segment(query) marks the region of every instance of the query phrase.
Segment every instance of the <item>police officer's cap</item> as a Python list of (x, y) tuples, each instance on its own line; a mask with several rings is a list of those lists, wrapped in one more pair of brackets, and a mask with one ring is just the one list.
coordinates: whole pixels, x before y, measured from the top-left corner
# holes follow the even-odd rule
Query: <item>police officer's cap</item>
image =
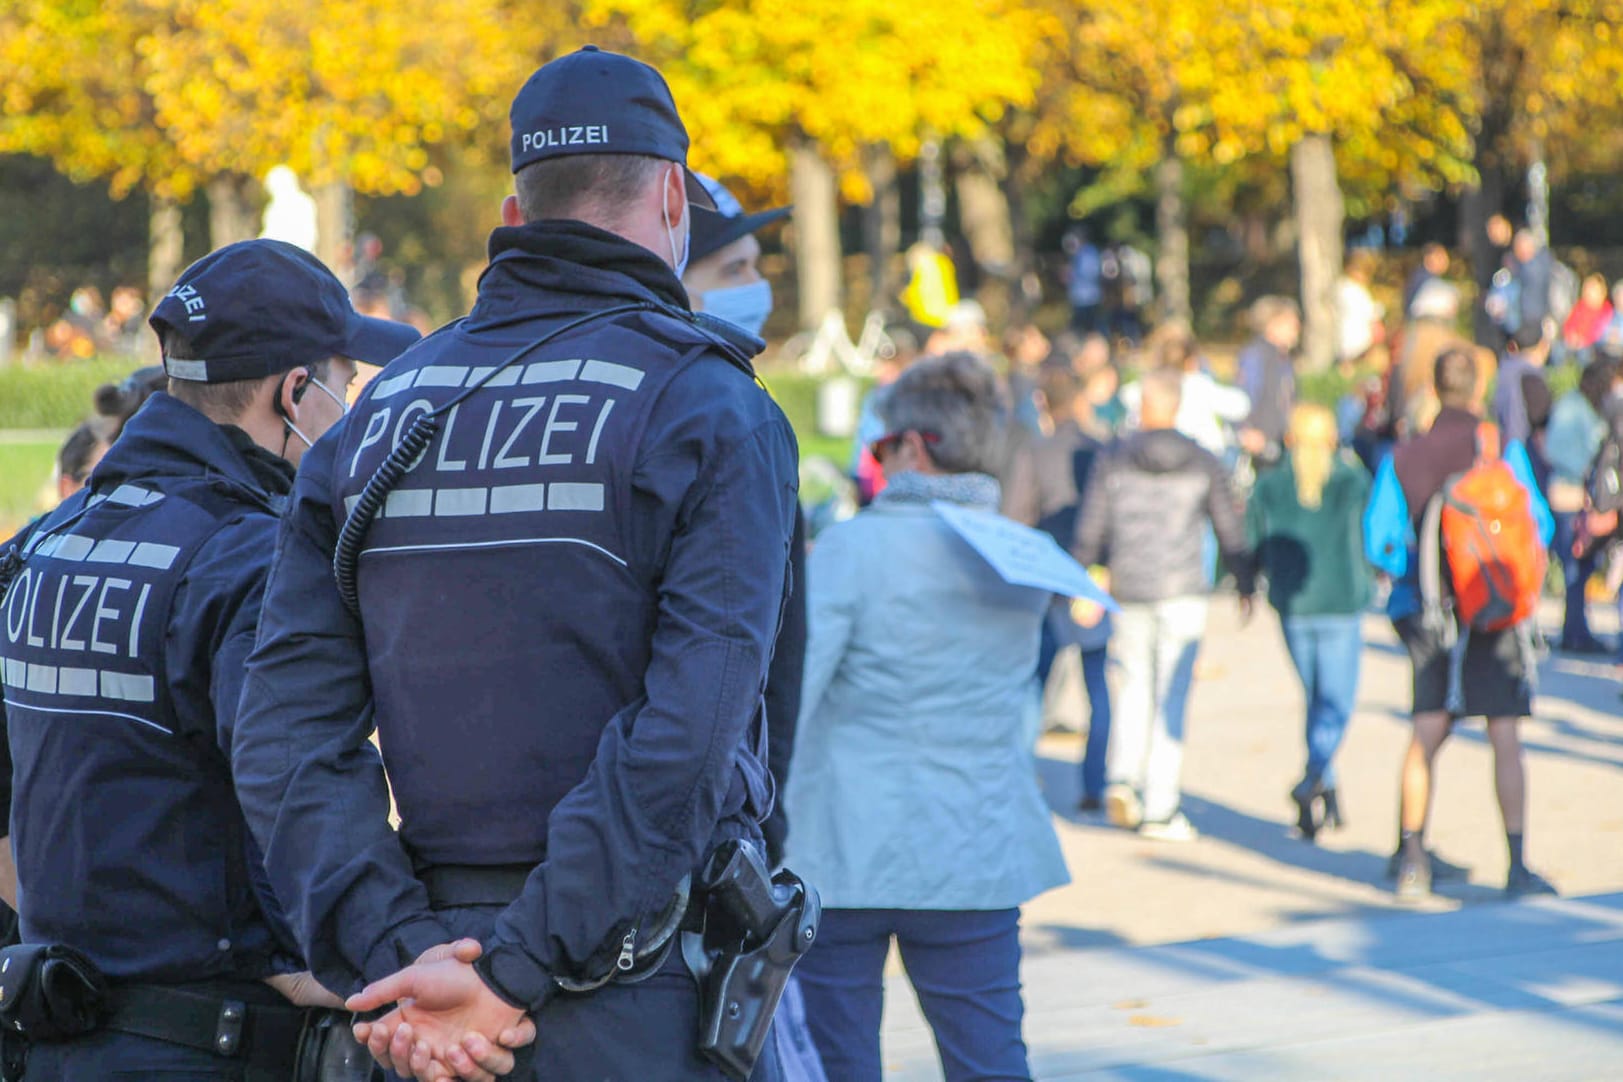
[(789, 206), (747, 215), (738, 200), (716, 180), (701, 174), (694, 174), (713, 202), (714, 210), (695, 205), (692, 214), (690, 260), (697, 262), (744, 236), (787, 217), (792, 212)]
[(165, 370), (171, 378), (206, 383), (218, 383), (260, 378), (338, 356), (379, 365), (387, 364), (421, 337), (410, 325), (362, 316), (354, 310), (346, 288), (321, 261), (302, 249), (280, 241), (261, 239), (237, 243), (215, 251), (191, 265), (153, 311), (148, 323), (162, 338), (168, 331), (187, 339), (193, 359), (165, 359)]
[[(590, 46), (553, 60), (539, 68), (518, 92), (509, 111), (512, 128), (511, 165), (514, 173), (535, 162), (578, 154), (625, 154), (651, 157), (686, 165), (689, 140), (666, 81), (655, 68), (632, 58)], [(695, 207), (713, 207), (712, 198), (690, 171), (686, 173), (688, 197)]]

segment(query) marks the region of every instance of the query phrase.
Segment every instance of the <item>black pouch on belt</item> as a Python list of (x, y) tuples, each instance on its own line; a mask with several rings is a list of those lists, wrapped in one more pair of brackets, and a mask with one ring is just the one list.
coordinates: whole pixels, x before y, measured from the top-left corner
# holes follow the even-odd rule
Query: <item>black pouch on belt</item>
[(384, 1074), (365, 1047), (355, 1040), (352, 1031), (353, 1014), (329, 1009), (313, 1009), (307, 1012), (305, 1025), (301, 1036), (293, 1082), (383, 1082)]
[(64, 945), (24, 944), (0, 950), (0, 1021), (8, 1030), (22, 1034), (30, 1041), (47, 1042), (67, 1040), (95, 1030), (104, 1022), (108, 1009), (108, 987), (106, 979), (86, 956)]

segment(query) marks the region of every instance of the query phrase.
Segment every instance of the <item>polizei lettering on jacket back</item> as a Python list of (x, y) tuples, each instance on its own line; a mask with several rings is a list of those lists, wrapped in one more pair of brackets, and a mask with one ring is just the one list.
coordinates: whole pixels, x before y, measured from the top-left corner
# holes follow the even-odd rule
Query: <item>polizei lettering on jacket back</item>
[[(387, 498), (379, 520), (446, 520), (456, 536), (411, 536), (411, 542), (457, 547), (481, 541), (525, 542), (552, 538), (589, 544), (619, 558), (608, 535), (580, 520), (610, 510), (609, 480), (599, 456), (612, 421), (625, 414), (645, 378), (642, 369), (611, 361), (585, 358), (535, 361), (499, 372), (481, 391), (445, 414), (439, 435)], [(351, 493), (358, 490), (378, 461), (399, 442), (414, 420), (487, 371), (474, 366), (431, 365), (379, 379), (358, 419), (362, 432), (341, 467)], [(385, 527), (375, 535), (369, 548), (387, 547), (394, 532)], [(534, 513), (541, 517), (515, 530)], [(346, 500), (346, 512), (355, 503), (353, 493)], [(557, 512), (575, 513), (561, 522)]]
[(609, 141), (608, 127), (604, 125), (567, 125), (524, 133), (521, 138), (522, 150), (581, 145), (606, 145)]
[(163, 694), (152, 660), (161, 650), (182, 547), (167, 536), (141, 536), (140, 526), (119, 536), (95, 536), (100, 521), (86, 520), (80, 527), (87, 531), (44, 534), (30, 541), (26, 561), (6, 595), (2, 611), (4, 639), (0, 646), (0, 673), (8, 706), (49, 715), (106, 713), (171, 731), (160, 717)]

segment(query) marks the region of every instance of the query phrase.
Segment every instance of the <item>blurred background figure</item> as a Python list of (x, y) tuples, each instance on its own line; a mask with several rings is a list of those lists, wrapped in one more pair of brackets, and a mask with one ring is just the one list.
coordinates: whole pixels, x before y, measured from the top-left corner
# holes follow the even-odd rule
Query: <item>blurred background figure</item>
[(1321, 827), (1343, 824), (1333, 762), (1356, 702), (1362, 646), (1361, 617), (1372, 596), (1372, 576), (1364, 555), (1362, 520), (1370, 489), (1370, 478), (1361, 465), (1340, 451), (1334, 414), (1320, 405), (1304, 404), (1293, 409), (1281, 467), (1259, 478), (1247, 506), (1247, 535), (1256, 557), (1258, 571), (1267, 576), (1269, 604), (1276, 610), (1287, 649), (1304, 688), (1305, 702), (1306, 767), (1302, 778), (1290, 792), (1297, 809), (1297, 830), (1311, 843)]
[(56, 502), (60, 503), (83, 488), (89, 476), (111, 445), (110, 427), (105, 418), (96, 418), (82, 422), (71, 431), (59, 450), (56, 462), (55, 491)]
[(117, 438), (129, 420), (153, 394), (165, 388), (167, 379), (162, 365), (153, 365), (138, 369), (118, 383), (102, 384), (95, 392), (93, 401), (96, 414), (108, 422), (108, 443)]
[(134, 354), (139, 351), (145, 326), (145, 305), (140, 289), (129, 285), (121, 285), (112, 290), (109, 309), (103, 323), (103, 339), (109, 349), (122, 354)]
[(953, 352), (966, 352), (985, 357), (990, 344), (986, 311), (976, 300), (961, 300), (953, 305), (946, 313), (941, 327), (929, 337), (925, 347), (925, 355), (941, 355)]
[(1008, 327), (1003, 336), (1003, 354), (1007, 363), (1006, 378), (1014, 422), (1035, 433), (1044, 431), (1045, 422), (1038, 400), (1040, 368), (1052, 352), (1053, 346), (1049, 339), (1035, 323), (1019, 322)]
[(1066, 234), (1062, 245), (1068, 261), (1065, 277), (1067, 296), (1071, 309), (1071, 329), (1079, 333), (1089, 334), (1104, 331), (1102, 319), (1104, 298), (1103, 261), (1100, 251), (1092, 242), (1086, 228), (1076, 227)]
[(960, 300), (956, 269), (950, 256), (926, 241), (921, 240), (908, 249), (905, 257), (910, 276), (901, 296), (902, 302), (914, 324), (917, 337), (922, 341), (944, 326), (954, 307)]
[[(1043, 367), (1041, 395), (1051, 432), (1039, 441), (1034, 451), (1037, 490), (1037, 527), (1050, 535), (1062, 548), (1068, 548), (1075, 535), (1077, 518), (1096, 459), (1104, 448), (1099, 428), (1079, 377), (1068, 365), (1052, 364)], [(1059, 653), (1073, 647), (1078, 650), (1089, 712), (1081, 771), (1080, 811), (1088, 815), (1102, 811), (1111, 720), (1111, 694), (1107, 676), (1110, 615), (1098, 604), (1055, 597), (1045, 619), (1037, 674), (1039, 690), (1046, 687)], [(1064, 724), (1063, 728), (1080, 730), (1078, 725)]]
[[(1177, 373), (1180, 381), (1180, 404), (1174, 428), (1220, 459), (1231, 461), (1230, 452), (1234, 445), (1233, 428), (1246, 420), (1252, 410), (1249, 396), (1241, 389), (1218, 382), (1205, 368), (1193, 333), (1184, 325), (1169, 325), (1160, 330), (1152, 349), (1153, 366)], [(1140, 386), (1134, 383), (1122, 388), (1121, 399), (1125, 412), (1124, 425), (1129, 428), (1136, 427), (1140, 404)]]
[(1336, 359), (1339, 364), (1355, 366), (1364, 362), (1371, 352), (1385, 344), (1384, 306), (1374, 298), (1371, 288), (1378, 265), (1377, 255), (1368, 248), (1355, 248), (1348, 254), (1343, 275), (1336, 285), (1336, 303), (1338, 336)]
[(1586, 585), (1596, 569), (1599, 552), (1592, 546), (1584, 546), (1580, 555), (1581, 523), (1587, 499), (1586, 484), (1608, 430), (1606, 413), (1618, 384), (1619, 368), (1615, 362), (1604, 358), (1591, 361), (1581, 374), (1578, 386), (1562, 395), (1554, 405), (1545, 434), (1543, 453), (1550, 469), (1546, 495), (1556, 524), (1551, 554), (1561, 568), (1564, 582), (1565, 608), (1558, 649), (1585, 656), (1606, 653), (1606, 647), (1591, 634), (1586, 611)]
[(1385, 433), (1380, 452), (1372, 458), (1376, 465), (1395, 442), (1410, 434), (1426, 430), (1437, 410), (1433, 376), (1436, 360), (1444, 351), (1452, 348), (1473, 349), (1472, 344), (1460, 335), (1457, 324), (1462, 299), (1457, 287), (1439, 278), (1432, 278), (1420, 286), (1409, 306), (1409, 322), (1404, 332), (1402, 344), (1388, 377), (1387, 408), (1391, 425)]
[(1560, 338), (1565, 360), (1585, 365), (1593, 358), (1596, 346), (1615, 315), (1604, 277), (1599, 274), (1592, 274), (1584, 279), (1578, 299), (1564, 321)]
[(822, 533), (808, 566), (810, 625), (803, 703), (787, 800), (791, 824), (787, 861), (819, 887), (825, 910), (816, 948), (797, 966), (811, 1029), (830, 1079), (876, 1082), (881, 1078), (880, 1029), (885, 963), (893, 938), (933, 1032), (947, 1079), (1031, 1077), (1021, 1030), (1019, 906), (1069, 878), (1037, 780), (1031, 686), (1049, 594), (1005, 583), (931, 508), (936, 499), (989, 513), (996, 510), (1004, 412), (995, 371), (973, 355), (953, 354), (921, 361), (899, 377), (880, 408), (889, 429), (873, 448), (890, 482), (868, 510)]
[(1447, 249), (1436, 243), (1428, 243), (1422, 251), (1421, 261), (1406, 283), (1403, 298), (1403, 312), (1409, 318), (1417, 318), (1413, 310), (1413, 305), (1421, 290), (1430, 282), (1444, 280), (1449, 270), (1451, 262)]
[(1291, 409), (1296, 401), (1296, 380), (1292, 355), (1301, 337), (1301, 312), (1295, 301), (1279, 296), (1271, 295), (1260, 298), (1251, 308), (1251, 321), (1256, 337), (1241, 351), (1238, 361), (1238, 383), (1250, 398), (1251, 410), (1239, 434), (1239, 443), (1256, 471), (1271, 466), (1279, 460)]
[(263, 212), (261, 237), (286, 242), (309, 252), (315, 252), (318, 238), (318, 216), (315, 200), (302, 189), (296, 173), (287, 165), (277, 165), (269, 170), (263, 182), (270, 201)]

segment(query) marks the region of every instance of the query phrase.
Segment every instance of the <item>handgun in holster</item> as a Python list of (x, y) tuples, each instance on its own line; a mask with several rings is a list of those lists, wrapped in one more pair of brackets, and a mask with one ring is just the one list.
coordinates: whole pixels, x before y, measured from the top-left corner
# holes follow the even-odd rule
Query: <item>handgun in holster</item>
[(793, 967), (813, 944), (820, 918), (820, 902), (816, 890), (786, 868), (771, 876), (759, 848), (748, 841), (729, 841), (714, 851), (700, 874), (703, 930), (683, 932), (683, 955), (701, 990), (699, 1052), (740, 1082), (748, 1078), (765, 1045), (777, 1007)]

